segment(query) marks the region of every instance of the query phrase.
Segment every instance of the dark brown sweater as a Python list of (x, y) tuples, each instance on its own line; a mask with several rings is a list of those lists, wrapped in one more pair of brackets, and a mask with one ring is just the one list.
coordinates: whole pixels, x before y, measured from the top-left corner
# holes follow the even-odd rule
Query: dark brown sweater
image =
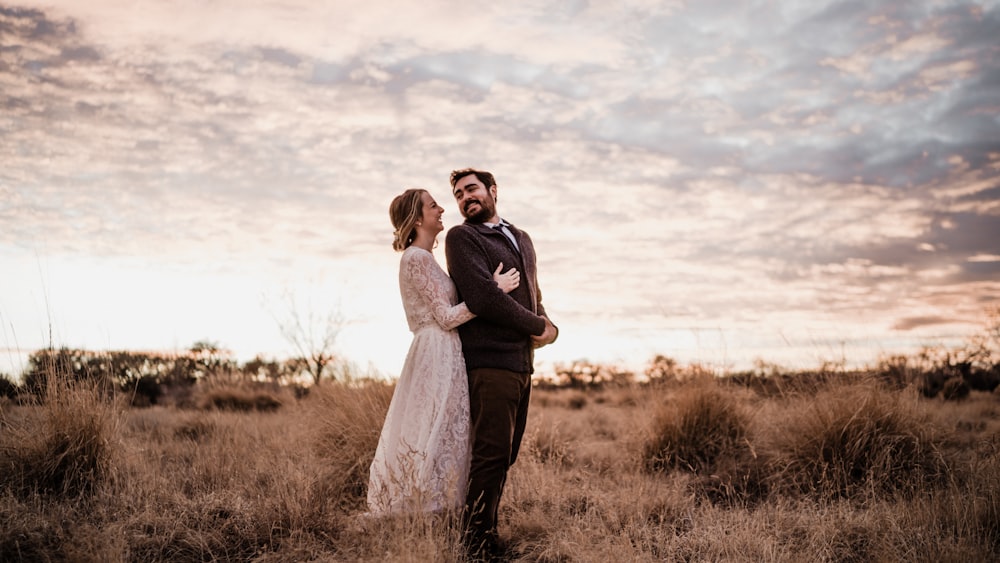
[[(450, 229), (446, 237), (446, 255), (449, 272), (457, 288), (459, 297), (477, 317), (458, 327), (467, 369), (494, 368), (523, 373), (533, 373), (533, 347), (530, 336), (543, 334), (545, 326), (541, 293), (538, 289), (535, 252), (530, 237), (524, 232), (508, 224), (518, 243), (520, 253), (502, 232), (488, 225), (466, 222)], [(521, 274), (519, 287), (509, 294), (502, 293), (493, 278), (493, 273), (501, 261), (505, 271), (512, 267), (517, 268)]]

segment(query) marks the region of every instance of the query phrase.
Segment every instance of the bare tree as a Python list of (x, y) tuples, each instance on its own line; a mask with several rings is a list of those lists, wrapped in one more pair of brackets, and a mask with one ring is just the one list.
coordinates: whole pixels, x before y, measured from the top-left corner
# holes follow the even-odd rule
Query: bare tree
[(275, 315), (281, 334), (304, 362), (314, 385), (320, 384), (328, 367), (336, 360), (335, 347), (336, 340), (346, 321), (339, 307), (325, 310), (320, 310), (315, 307), (299, 304), (290, 291), (285, 291), (283, 295), (284, 312), (280, 315)]

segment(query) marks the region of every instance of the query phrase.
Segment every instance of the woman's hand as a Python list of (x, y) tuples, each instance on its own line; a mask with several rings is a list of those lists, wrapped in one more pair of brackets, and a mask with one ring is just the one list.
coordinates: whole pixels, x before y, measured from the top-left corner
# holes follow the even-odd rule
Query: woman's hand
[(494, 280), (497, 282), (499, 288), (505, 293), (509, 293), (518, 287), (520, 282), (520, 275), (519, 271), (513, 268), (502, 274), (503, 265), (502, 261), (498, 266), (493, 275)]

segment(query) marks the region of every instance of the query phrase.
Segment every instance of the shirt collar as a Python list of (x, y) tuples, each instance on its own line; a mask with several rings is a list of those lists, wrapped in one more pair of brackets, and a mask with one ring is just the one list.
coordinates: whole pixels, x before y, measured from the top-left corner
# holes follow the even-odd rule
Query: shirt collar
[(495, 228), (503, 226), (510, 227), (511, 225), (506, 221), (502, 218), (500, 218), (499, 223), (495, 223), (485, 222), (483, 224), (491, 228)]

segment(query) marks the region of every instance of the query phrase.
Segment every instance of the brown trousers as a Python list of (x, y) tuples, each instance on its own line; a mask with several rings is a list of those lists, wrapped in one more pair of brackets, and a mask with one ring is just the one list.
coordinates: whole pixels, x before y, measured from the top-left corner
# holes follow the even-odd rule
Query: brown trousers
[(467, 530), (473, 541), (495, 539), (499, 504), (509, 469), (516, 459), (525, 429), (531, 388), (531, 378), (529, 374), (489, 368), (477, 368), (468, 371), (470, 398), (471, 430), (473, 440), (468, 494), (466, 501), (466, 522)]

